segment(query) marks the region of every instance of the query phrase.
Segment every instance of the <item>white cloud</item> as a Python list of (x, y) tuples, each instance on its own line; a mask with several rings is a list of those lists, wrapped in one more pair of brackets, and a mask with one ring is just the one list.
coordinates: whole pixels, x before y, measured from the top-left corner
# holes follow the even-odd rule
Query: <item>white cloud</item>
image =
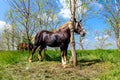
[(6, 23), (7, 22), (1, 21), (0, 22), (0, 30), (3, 30)]
[(107, 35), (104, 35), (104, 38), (109, 38), (111, 36)]
[(68, 6), (65, 1), (66, 0), (60, 0), (60, 3), (62, 7), (60, 10), (59, 15), (63, 17), (64, 18), (70, 18), (71, 15), (70, 10)]
[(91, 5), (98, 8), (99, 9), (103, 9), (103, 5), (95, 1), (93, 1), (92, 0)]
[(65, 8), (61, 9), (59, 15), (60, 15), (64, 18), (70, 18), (71, 14), (69, 9), (63, 9)]
[(4, 29), (8, 29), (11, 30), (11, 25), (6, 23), (5, 21), (0, 21), (0, 31), (1, 33)]
[[(64, 18), (69, 18), (67, 19), (71, 18), (71, 15), (69, 3), (67, 5), (65, 0), (59, 0), (62, 7), (60, 10), (59, 15), (63, 17)], [(84, 7), (80, 6), (82, 3), (82, 1), (81, 0), (77, 0), (76, 4), (77, 3), (75, 6), (78, 7), (80, 7), (76, 9), (76, 13), (80, 15), (81, 15), (81, 10), (85, 13), (86, 11), (87, 13), (87, 9), (84, 8), (84, 10), (82, 10), (83, 8)]]
[(102, 35), (104, 36), (97, 36), (96, 35), (95, 40), (102, 40), (105, 39), (103, 40), (107, 39), (106, 40), (111, 36), (107, 35)]
[(101, 36), (97, 36), (96, 35), (95, 40), (102, 40), (104, 38)]
[(89, 39), (84, 39), (83, 38), (82, 43), (86, 43), (89, 42)]

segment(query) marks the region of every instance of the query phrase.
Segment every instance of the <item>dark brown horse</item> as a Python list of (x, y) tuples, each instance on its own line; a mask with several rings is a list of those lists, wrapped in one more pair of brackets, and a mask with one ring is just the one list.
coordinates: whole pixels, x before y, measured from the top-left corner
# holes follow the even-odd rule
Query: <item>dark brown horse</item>
[[(70, 35), (70, 29), (72, 25), (71, 21), (70, 21), (66, 23), (61, 26), (61, 27), (56, 30), (57, 31), (52, 32), (45, 30), (40, 31), (36, 34), (34, 44), (32, 51), (32, 53), (31, 53), (29, 58), (29, 62), (32, 62), (32, 57), (37, 48), (39, 47), (39, 52), (38, 57), (39, 61), (42, 57), (41, 54), (41, 51), (45, 48), (47, 47), (45, 46), (56, 47), (60, 47), (62, 59), (61, 58), (62, 62), (63, 67), (64, 66), (66, 65), (66, 61), (67, 51), (68, 45), (70, 42), (71, 33)], [(81, 19), (80, 21), (76, 21), (76, 20), (75, 18), (74, 25), (74, 32), (81, 35), (82, 37), (85, 36), (86, 33), (82, 26)]]
[(31, 43), (27, 44), (29, 43), (21, 43), (17, 45), (17, 50), (23, 51), (26, 50), (30, 50), (31, 51), (33, 47), (33, 44)]

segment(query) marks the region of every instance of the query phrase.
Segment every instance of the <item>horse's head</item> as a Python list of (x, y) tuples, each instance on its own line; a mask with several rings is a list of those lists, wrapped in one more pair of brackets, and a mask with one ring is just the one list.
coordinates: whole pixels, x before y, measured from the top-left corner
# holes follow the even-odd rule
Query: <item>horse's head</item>
[(75, 21), (75, 30), (74, 28), (75, 33), (77, 33), (81, 35), (83, 38), (85, 36), (86, 32), (83, 27), (82, 24), (82, 20), (78, 21), (77, 22), (75, 18), (74, 23)]

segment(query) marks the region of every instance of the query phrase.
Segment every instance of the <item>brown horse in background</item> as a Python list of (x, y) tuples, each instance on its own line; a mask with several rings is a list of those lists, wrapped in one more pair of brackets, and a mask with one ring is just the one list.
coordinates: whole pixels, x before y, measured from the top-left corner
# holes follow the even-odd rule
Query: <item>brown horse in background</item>
[(33, 47), (33, 44), (31, 43), (27, 44), (29, 43), (21, 43), (17, 45), (17, 50), (23, 51), (26, 50), (30, 50), (31, 51)]
[[(45, 46), (56, 47), (60, 47), (61, 52), (62, 62), (63, 67), (65, 67), (67, 58), (65, 57), (67, 57), (67, 53), (68, 45), (70, 42), (71, 33), (70, 32), (72, 24), (70, 20), (69, 22), (66, 23), (61, 26), (61, 27), (56, 30), (57, 31), (52, 32), (45, 30), (40, 31), (36, 34), (33, 47), (32, 52), (30, 55), (29, 60), (29, 62), (32, 62), (32, 59), (33, 55), (38, 47), (39, 47), (39, 51), (38, 58), (40, 61), (42, 57), (41, 54), (42, 50), (45, 48), (47, 47)], [(80, 21), (76, 21), (76, 18), (74, 21), (74, 32), (81, 35), (82, 37), (85, 36), (86, 33), (83, 27), (82, 28), (82, 23), (80, 19)]]

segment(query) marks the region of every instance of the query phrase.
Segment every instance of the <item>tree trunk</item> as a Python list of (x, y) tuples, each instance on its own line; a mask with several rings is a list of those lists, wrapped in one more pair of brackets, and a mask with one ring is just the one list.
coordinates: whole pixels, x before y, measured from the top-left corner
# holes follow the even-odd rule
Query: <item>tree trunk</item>
[(120, 50), (120, 40), (117, 38), (116, 38), (118, 50)]
[(119, 34), (119, 27), (118, 23), (120, 22), (116, 21), (116, 26), (115, 33), (117, 46), (118, 50), (120, 50), (120, 40), (119, 37), (120, 39)]
[(84, 49), (83, 44), (84, 43), (80, 42), (80, 46), (83, 51)]
[(14, 50), (15, 44), (14, 46), (15, 40), (15, 28), (13, 24), (12, 26), (12, 50)]
[(29, 23), (30, 19), (29, 21), (30, 17), (30, 0), (28, 0), (28, 8), (26, 18), (27, 19), (26, 22), (26, 32), (28, 45), (28, 50), (30, 53), (30, 44), (31, 42), (29, 32), (29, 27), (30, 27)]
[(82, 50), (84, 50), (83, 43), (83, 39), (84, 38), (80, 37), (80, 46)]
[(10, 42), (8, 37), (7, 40), (7, 50), (10, 50)]
[(116, 33), (116, 41), (118, 50), (120, 50), (120, 44), (119, 35), (120, 34)]
[(77, 60), (75, 48), (74, 34), (74, 26), (75, 12), (75, 0), (72, 0), (72, 5), (71, 6), (72, 10), (71, 8), (72, 12), (72, 20), (71, 18), (72, 22), (71, 31), (70, 43), (72, 55), (72, 62), (75, 67), (77, 64)]

